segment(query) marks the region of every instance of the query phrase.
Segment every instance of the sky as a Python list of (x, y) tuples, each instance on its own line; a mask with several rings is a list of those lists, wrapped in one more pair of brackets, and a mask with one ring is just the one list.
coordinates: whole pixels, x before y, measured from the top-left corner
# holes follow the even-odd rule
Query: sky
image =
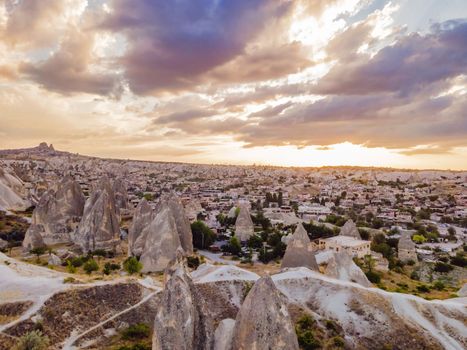
[(0, 0), (0, 149), (35, 146), (43, 141), (54, 144), (56, 149), (94, 156), (178, 162), (299, 166), (349, 165), (467, 170), (467, 1), (461, 0), (62, 0)]

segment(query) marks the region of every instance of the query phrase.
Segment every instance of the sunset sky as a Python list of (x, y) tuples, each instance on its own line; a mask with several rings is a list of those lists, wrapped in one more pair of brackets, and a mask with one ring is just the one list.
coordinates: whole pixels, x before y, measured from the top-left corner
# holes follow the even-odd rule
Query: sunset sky
[(203, 163), (258, 164), (305, 166), (340, 165), (467, 169), (467, 0), (461, 0), (174, 0), (0, 0), (0, 148), (31, 147), (42, 141), (53, 143), (56, 149), (104, 157)]

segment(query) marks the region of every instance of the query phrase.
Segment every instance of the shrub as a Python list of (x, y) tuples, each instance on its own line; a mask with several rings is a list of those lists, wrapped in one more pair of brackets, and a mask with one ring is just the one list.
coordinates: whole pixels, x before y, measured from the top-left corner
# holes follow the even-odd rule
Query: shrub
[(76, 273), (77, 268), (72, 264), (70, 260), (68, 260), (67, 263), (67, 272), (70, 273)]
[(449, 264), (441, 262), (438, 262), (435, 264), (434, 271), (442, 273), (446, 273), (451, 271), (452, 269), (453, 271), (453, 266)]
[(66, 277), (63, 282), (66, 283), (72, 283), (76, 282), (75, 278), (71, 277)]
[(450, 261), (452, 265), (455, 265), (461, 267), (466, 267), (467, 265), (467, 260), (464, 255), (464, 254), (459, 253), (455, 256), (450, 258)]
[(197, 269), (200, 264), (200, 260), (199, 257), (195, 256), (188, 256), (187, 259), (187, 263), (188, 267), (195, 269)]
[(436, 289), (440, 291), (445, 289), (445, 284), (441, 281), (436, 281), (433, 286)]
[(85, 272), (89, 275), (93, 272), (99, 270), (99, 267), (97, 263), (94, 259), (90, 259), (84, 264), (83, 268)]
[(137, 273), (138, 273), (142, 270), (143, 266), (135, 257), (129, 257), (124, 261), (123, 266), (124, 270), (130, 274), (131, 275)]
[(415, 265), (415, 261), (411, 259), (407, 261), (407, 265), (411, 266)]
[(298, 341), (301, 348), (305, 350), (310, 350), (317, 349), (321, 348), (321, 344), (319, 340), (315, 338), (313, 332), (310, 330), (305, 330), (307, 331), (300, 332), (297, 335)]
[(411, 279), (415, 280), (419, 280), (420, 278), (417, 272), (415, 271), (413, 271), (410, 276)]
[(112, 271), (115, 271), (120, 269), (121, 268), (120, 264), (106, 262), (103, 269), (103, 273), (107, 275), (110, 275)]
[(428, 293), (430, 292), (430, 288), (428, 286), (424, 285), (421, 285), (416, 287), (417, 291), (423, 293)]
[(127, 346), (122, 346), (117, 349), (119, 350), (151, 350), (151, 347), (148, 345), (143, 344), (139, 343), (138, 343), (136, 344), (135, 344)]
[(146, 324), (142, 323), (138, 323), (130, 326), (126, 329), (122, 331), (122, 338), (126, 340), (133, 339), (143, 339), (149, 337), (150, 333), (150, 327)]
[(47, 350), (49, 347), (49, 338), (43, 335), (41, 331), (36, 330), (30, 332), (26, 334), (21, 337), (16, 345), (13, 349), (16, 350)]
[(378, 283), (381, 281), (381, 277), (379, 273), (373, 271), (369, 271), (365, 273), (365, 274), (370, 282), (377, 284)]
[(339, 336), (337, 336), (333, 338), (333, 342), (335, 346), (340, 347), (344, 347), (345, 345), (345, 341)]

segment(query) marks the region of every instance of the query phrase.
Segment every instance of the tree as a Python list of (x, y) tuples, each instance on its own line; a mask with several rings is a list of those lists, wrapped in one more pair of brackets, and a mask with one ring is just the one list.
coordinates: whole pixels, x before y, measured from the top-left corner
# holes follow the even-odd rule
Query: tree
[(373, 257), (369, 254), (367, 255), (365, 255), (363, 261), (364, 259), (364, 265), (369, 272), (372, 272), (375, 265), (375, 261)]
[(231, 237), (229, 241), (228, 250), (231, 254), (236, 255), (238, 256), (241, 252), (241, 246), (239, 241), (237, 237), (233, 236), (234, 237)]
[(193, 246), (198, 249), (205, 249), (214, 243), (216, 235), (203, 221), (197, 220), (191, 224), (191, 228), (193, 237)]
[(48, 337), (43, 335), (41, 331), (35, 330), (26, 334), (21, 337), (16, 345), (13, 349), (16, 350), (48, 350), (50, 342)]
[(129, 257), (124, 261), (123, 266), (124, 270), (131, 275), (135, 273), (139, 273), (142, 270), (143, 266), (136, 258), (137, 257)]
[(37, 247), (30, 250), (30, 253), (36, 255), (37, 261), (39, 261), (40, 256), (44, 254), (47, 250), (47, 247), (43, 246), (45, 247)]
[(95, 260), (93, 259), (91, 259), (87, 261), (83, 266), (84, 271), (89, 275), (94, 271), (98, 271), (99, 270), (99, 266)]

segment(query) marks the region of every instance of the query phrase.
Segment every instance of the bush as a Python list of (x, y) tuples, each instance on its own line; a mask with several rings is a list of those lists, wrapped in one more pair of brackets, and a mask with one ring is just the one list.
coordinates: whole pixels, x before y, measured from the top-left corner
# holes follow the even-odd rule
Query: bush
[(337, 336), (333, 338), (333, 342), (335, 346), (340, 347), (344, 347), (345, 345), (345, 341), (339, 336)]
[(435, 289), (441, 291), (445, 289), (445, 284), (441, 281), (436, 281), (433, 286)]
[(313, 327), (315, 324), (315, 320), (309, 315), (304, 315), (297, 321), (295, 329), (296, 331), (298, 341), (301, 349), (308, 350), (317, 349), (321, 347), (321, 344), (319, 340), (315, 338), (313, 331)]
[(381, 281), (381, 277), (379, 273), (373, 271), (369, 271), (365, 273), (365, 274), (369, 281), (376, 284), (380, 282)]
[(411, 259), (407, 261), (407, 265), (411, 266), (415, 265), (415, 261)]
[(67, 272), (70, 273), (76, 273), (77, 268), (72, 264), (70, 260), (68, 260), (67, 263)]
[(411, 279), (415, 280), (419, 280), (420, 278), (417, 272), (415, 271), (413, 271), (410, 276)]
[(43, 335), (41, 331), (36, 330), (30, 332), (26, 334), (21, 337), (16, 345), (13, 349), (16, 350), (47, 350), (49, 347), (49, 338)]
[(416, 287), (417, 291), (421, 293), (428, 293), (430, 292), (430, 288), (428, 286), (424, 285), (421, 285)]
[(127, 346), (122, 346), (117, 349), (119, 350), (151, 350), (151, 346), (139, 343), (138, 343), (136, 344), (135, 344)]
[(106, 262), (103, 269), (103, 273), (107, 275), (110, 275), (112, 271), (115, 271), (120, 270), (121, 267), (120, 264)]
[(130, 326), (126, 329), (122, 331), (122, 338), (126, 340), (133, 339), (143, 339), (149, 337), (150, 333), (150, 327), (146, 324), (142, 323), (138, 323)]
[(434, 271), (442, 273), (447, 273), (453, 270), (453, 266), (449, 264), (441, 262), (438, 262), (435, 264)]
[(239, 241), (237, 237), (234, 236), (230, 238), (228, 246), (228, 250), (231, 254), (239, 256), (241, 252), (241, 246)]
[(99, 270), (99, 266), (95, 260), (94, 259), (90, 259), (84, 264), (83, 268), (85, 272), (89, 275), (93, 272)]
[(455, 256), (450, 258), (450, 261), (452, 265), (455, 265), (463, 268), (467, 266), (467, 260), (464, 255), (464, 254), (459, 253)]
[(138, 273), (142, 270), (143, 266), (135, 257), (129, 257), (124, 261), (123, 266), (124, 270), (130, 274), (131, 275), (137, 273)]
[(187, 264), (189, 268), (197, 269), (200, 264), (200, 260), (199, 257), (195, 256), (188, 256), (187, 259)]

